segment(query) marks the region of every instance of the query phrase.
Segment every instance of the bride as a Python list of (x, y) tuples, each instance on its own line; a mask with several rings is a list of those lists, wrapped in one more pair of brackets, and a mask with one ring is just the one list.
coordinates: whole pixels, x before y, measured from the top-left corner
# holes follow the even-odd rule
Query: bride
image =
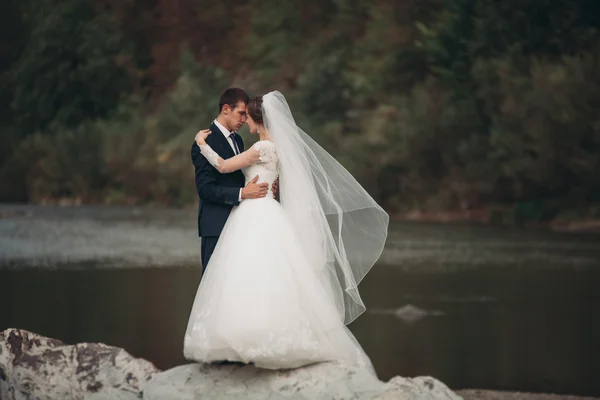
[(373, 369), (369, 359), (346, 326), (366, 309), (356, 287), (381, 254), (387, 235), (389, 216), (341, 165), (296, 125), (284, 96), (275, 91), (249, 101), (247, 122), (251, 133), (259, 135), (260, 140), (246, 151), (224, 161), (205, 141), (211, 130), (200, 131), (195, 137), (202, 154), (222, 174), (242, 169), (247, 182), (257, 175), (270, 186), (280, 176), (280, 204), (272, 196), (244, 201), (232, 211), (226, 223), (196, 295), (184, 340), (184, 354), (187, 359), (203, 362), (230, 361), (249, 363), (267, 369), (294, 368), (321, 361), (338, 361)]

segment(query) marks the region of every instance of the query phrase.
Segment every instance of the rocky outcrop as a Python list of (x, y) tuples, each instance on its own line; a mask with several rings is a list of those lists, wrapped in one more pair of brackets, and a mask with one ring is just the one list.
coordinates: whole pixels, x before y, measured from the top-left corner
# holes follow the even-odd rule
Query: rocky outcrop
[(187, 364), (160, 373), (149, 361), (135, 358), (121, 349), (100, 344), (86, 343), (70, 345), (23, 330), (9, 329), (0, 334), (0, 400), (23, 400), (27, 399), (46, 400), (131, 400), (136, 399), (165, 400), (226, 399), (289, 399), (390, 400), (394, 399), (411, 400), (457, 400), (462, 399), (440, 382), (430, 377), (406, 378), (396, 377), (388, 382), (382, 382), (365, 370), (334, 363), (321, 363), (293, 370), (282, 370), (276, 371), (260, 369), (250, 365), (232, 364)]
[(245, 399), (268, 399), (329, 400), (334, 399), (371, 400), (457, 400), (461, 398), (436, 379), (428, 377), (420, 377), (412, 379), (396, 377), (386, 383), (379, 381), (367, 371), (334, 363), (322, 363), (293, 370), (285, 370), (275, 371), (259, 369), (252, 366), (191, 364), (180, 366), (155, 375), (144, 387), (144, 399), (154, 400)]
[(125, 400), (141, 398), (141, 388), (158, 370), (155, 366), (146, 360), (135, 358), (122, 349), (95, 343), (84, 343), (73, 345), (67, 345), (57, 340), (44, 337), (24, 330), (8, 329), (0, 334), (0, 400), (49, 399), (57, 400), (82, 399), (105, 400)]

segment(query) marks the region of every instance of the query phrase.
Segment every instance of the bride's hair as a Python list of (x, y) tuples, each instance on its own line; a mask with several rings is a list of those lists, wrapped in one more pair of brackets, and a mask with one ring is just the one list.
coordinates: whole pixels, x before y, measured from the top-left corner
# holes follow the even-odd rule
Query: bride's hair
[(252, 98), (248, 104), (247, 109), (248, 114), (256, 123), (263, 124), (262, 101), (263, 103), (262, 96), (257, 96)]

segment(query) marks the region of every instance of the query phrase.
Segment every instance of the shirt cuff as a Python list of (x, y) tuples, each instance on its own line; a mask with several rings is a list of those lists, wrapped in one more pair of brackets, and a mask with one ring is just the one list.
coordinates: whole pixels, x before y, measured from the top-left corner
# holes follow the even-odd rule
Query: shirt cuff
[(241, 204), (242, 198), (242, 188), (240, 188), (238, 199), (238, 203), (239, 201)]

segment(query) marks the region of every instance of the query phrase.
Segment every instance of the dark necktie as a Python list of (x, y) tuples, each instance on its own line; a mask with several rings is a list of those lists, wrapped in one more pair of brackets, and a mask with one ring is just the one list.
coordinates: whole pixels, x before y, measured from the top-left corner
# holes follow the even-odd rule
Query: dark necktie
[(233, 144), (234, 150), (235, 148), (234, 153), (236, 154), (240, 154), (240, 152), (236, 139), (236, 134), (235, 132), (231, 132), (230, 136), (229, 136)]

